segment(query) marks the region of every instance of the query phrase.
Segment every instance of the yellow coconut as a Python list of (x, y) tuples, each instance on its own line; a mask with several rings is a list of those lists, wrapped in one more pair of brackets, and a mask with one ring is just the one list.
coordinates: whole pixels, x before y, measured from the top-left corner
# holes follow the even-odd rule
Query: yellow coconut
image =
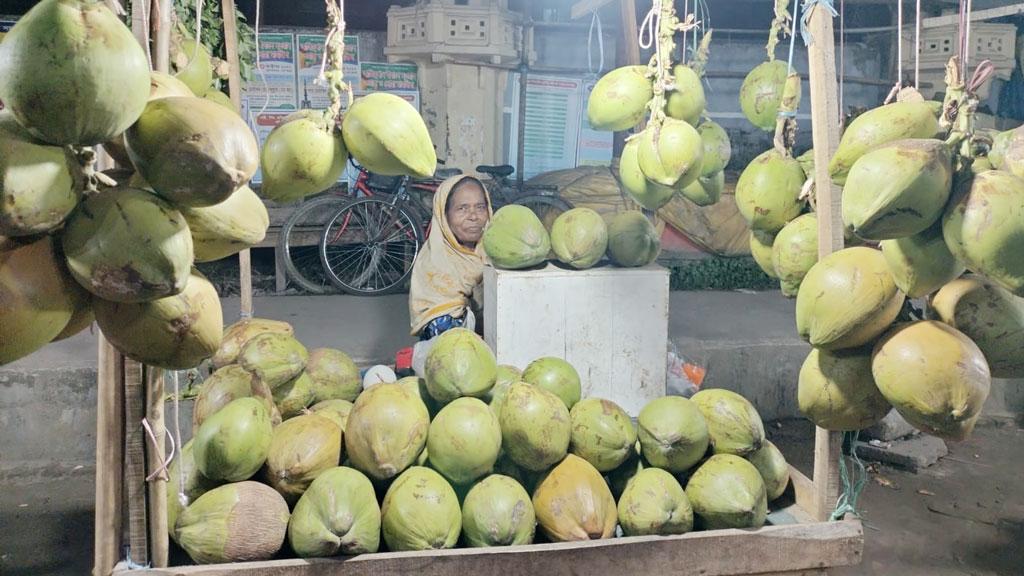
[(679, 63), (672, 70), (674, 88), (668, 93), (664, 112), (670, 117), (685, 121), (693, 126), (697, 126), (706, 107), (706, 100), (701, 78), (691, 67)]
[(973, 341), (984, 354), (994, 378), (1024, 378), (1024, 298), (1018, 297), (986, 278), (972, 275), (952, 281), (937, 292), (931, 302), (936, 317), (961, 332)]
[(898, 140), (916, 138), (934, 138), (940, 131), (933, 103), (922, 101), (905, 101), (892, 103), (870, 110), (859, 116), (844, 130), (838, 147), (829, 164), (829, 171), (833, 178), (834, 183), (841, 185), (845, 183), (846, 176), (856, 161), (867, 152), (878, 146)]
[(818, 224), (817, 217), (813, 212), (800, 216), (789, 223), (778, 233), (772, 246), (772, 268), (778, 276), (783, 294), (788, 297), (795, 297), (799, 290), (800, 285), (809, 270), (818, 260)]
[(935, 321), (919, 321), (896, 327), (876, 346), (872, 366), (873, 375), (880, 391), (907, 421), (924, 432), (949, 440), (957, 441), (967, 438), (973, 429), (989, 393), (991, 381), (990, 371), (982, 351), (967, 336), (946, 324)]
[(891, 410), (891, 406), (876, 386), (872, 373), (872, 362), (870, 350), (859, 349), (832, 352), (812, 348), (799, 373), (797, 400), (800, 411), (819, 427), (835, 431), (849, 431), (867, 428), (881, 420)]
[(921, 298), (936, 291), (944, 285), (963, 274), (965, 267), (953, 256), (944, 240), (941, 226), (936, 225), (918, 234), (903, 238), (881, 241), (880, 247), (898, 288), (912, 298)]
[(772, 234), (755, 230), (752, 230), (749, 243), (751, 254), (756, 263), (766, 275), (772, 278), (778, 278), (778, 275), (774, 268), (772, 260), (775, 236)]
[(380, 383), (364, 391), (356, 400), (345, 427), (345, 449), (353, 467), (365, 473), (372, 479), (383, 480), (393, 478), (414, 463), (424, 448), (430, 423), (428, 410), (421, 399), (397, 383)]
[(231, 194), (226, 200), (212, 206), (194, 208), (182, 207), (181, 212), (189, 226), (192, 237), (196, 262), (208, 262), (221, 259), (258, 244), (264, 240), (269, 224), (269, 215), (263, 202), (248, 186), (244, 185)]
[(321, 473), (338, 466), (342, 458), (343, 434), (337, 423), (329, 418), (315, 414), (305, 414), (289, 419), (274, 429), (264, 470), (264, 475), (269, 485), (277, 490), (288, 502), (295, 502)]
[(278, 203), (288, 203), (325, 191), (337, 182), (346, 166), (348, 156), (340, 130), (336, 129), (334, 119), (326, 112), (303, 110), (290, 115), (268, 135), (261, 150), (260, 161), (263, 180), (260, 191), (263, 196)]
[(533, 494), (533, 505), (539, 526), (551, 541), (558, 542), (593, 540), (613, 537), (617, 522), (617, 510), (615, 501), (606, 482), (599, 472), (585, 460), (570, 453), (563, 461), (552, 469), (537, 487)]
[(219, 368), (236, 362), (242, 346), (257, 335), (268, 332), (294, 335), (294, 329), (290, 324), (280, 321), (261, 318), (250, 318), (238, 321), (225, 329), (221, 346), (212, 359), (214, 367)]
[(435, 151), (425, 124), (416, 109), (407, 101), (393, 94), (376, 92), (358, 98), (348, 110), (343, 120), (342, 129), (344, 143), (351, 155), (366, 169), (379, 175), (408, 175), (419, 178), (427, 178), (433, 175), (437, 163)]
[(648, 101), (653, 97), (652, 81), (648, 76), (648, 67), (637, 65), (617, 68), (604, 75), (595, 85), (588, 99), (587, 108), (588, 121), (592, 127), (598, 130), (618, 131), (627, 130), (639, 124), (646, 114)]
[(619, 167), (619, 178), (622, 185), (634, 200), (649, 210), (656, 210), (668, 203), (676, 193), (676, 189), (653, 182), (647, 179), (640, 167), (638, 155), (640, 143), (639, 138), (633, 138), (626, 143), (623, 149)]
[(841, 250), (824, 258), (814, 265), (804, 278), (796, 301), (796, 321), (799, 334), (813, 346), (829, 350), (859, 347), (872, 342), (892, 324), (902, 307), (905, 297), (897, 288), (883, 256), (880, 251), (865, 247), (855, 247)]

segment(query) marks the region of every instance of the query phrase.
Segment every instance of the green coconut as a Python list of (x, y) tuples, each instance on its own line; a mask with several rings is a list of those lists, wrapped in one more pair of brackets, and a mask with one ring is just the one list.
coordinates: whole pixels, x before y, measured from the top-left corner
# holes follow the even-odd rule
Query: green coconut
[[(217, 487), (219, 483), (204, 477), (198, 470), (195, 463), (192, 440), (185, 443), (169, 468), (166, 491), (168, 535), (176, 541), (176, 529), (177, 519), (188, 505), (207, 492)], [(184, 495), (184, 503), (180, 499)]]
[(51, 342), (55, 342), (69, 338), (81, 332), (90, 327), (95, 320), (93, 308), (93, 299), (84, 291), (80, 291), (81, 299), (75, 304), (75, 308), (70, 319), (65, 327)]
[(258, 377), (236, 365), (231, 365), (218, 369), (203, 381), (193, 407), (193, 429), (197, 429), (207, 419), (231, 402), (239, 398), (252, 397), (262, 400), (271, 417), (271, 422), (275, 425), (281, 423), (281, 417), (274, 403), (270, 389)]
[(703, 389), (692, 396), (692, 402), (699, 410), (706, 422), (711, 448), (715, 454), (731, 454), (745, 457), (760, 449), (765, 441), (764, 427), (758, 412), (751, 402), (737, 393), (723, 389)]
[(544, 357), (532, 361), (523, 372), (522, 381), (553, 393), (563, 401), (568, 409), (572, 409), (582, 396), (580, 376), (573, 366), (563, 359), (555, 357)]
[(945, 243), (941, 226), (937, 225), (915, 235), (892, 240), (885, 240), (880, 243), (881, 250), (897, 287), (911, 298), (920, 298), (932, 293), (963, 274), (965, 267), (957, 261)]
[(417, 111), (409, 102), (398, 96), (384, 92), (375, 92), (357, 98), (345, 115), (342, 125), (344, 143), (351, 155), (367, 170), (380, 175), (408, 175), (418, 178), (428, 178), (433, 175), (437, 162), (435, 151), (425, 124)]
[(232, 193), (226, 200), (212, 206), (195, 208), (184, 207), (180, 210), (188, 225), (192, 237), (196, 262), (208, 262), (222, 259), (257, 245), (263, 241), (269, 226), (269, 215), (266, 207), (258, 195), (247, 186), (243, 185)]
[(261, 318), (249, 318), (240, 320), (226, 328), (222, 339), (221, 346), (212, 360), (215, 369), (228, 365), (236, 363), (242, 346), (255, 336), (264, 333), (277, 333), (289, 335), (294, 335), (294, 328), (286, 322)]
[(815, 178), (815, 164), (814, 149), (811, 148), (796, 158), (804, 172), (806, 178), (811, 179)]
[(933, 103), (905, 101), (891, 103), (865, 112), (852, 121), (844, 130), (837, 149), (829, 164), (829, 172), (836, 184), (843, 185), (849, 172), (857, 160), (869, 151), (884, 144), (898, 140), (935, 137), (940, 131)]
[(437, 404), (430, 395), (426, 387), (426, 383), (425, 379), (415, 376), (409, 376), (397, 380), (396, 383), (405, 388), (411, 393), (418, 397), (424, 404), (433, 418), (439, 408)]
[(213, 84), (214, 72), (211, 55), (207, 47), (191, 38), (182, 38), (172, 44), (171, 68), (175, 78), (188, 87), (194, 96), (201, 97), (210, 91)]
[(263, 466), (268, 454), (273, 433), (270, 413), (261, 399), (249, 397), (234, 400), (205, 420), (194, 434), (194, 455), (197, 468), (202, 475), (213, 480), (236, 482), (250, 478)]
[(179, 79), (169, 74), (153, 70), (150, 73), (150, 87), (149, 100), (175, 96), (193, 96), (195, 95), (187, 85)]
[(387, 490), (382, 507), (382, 534), (390, 551), (431, 550), (453, 548), (457, 544), (462, 526), (462, 516), (457, 495), (453, 489), (441, 475), (428, 468), (416, 466), (402, 473)]
[(237, 114), (239, 113), (230, 96), (219, 90), (219, 89), (212, 88), (206, 92), (202, 97), (215, 103)]
[(790, 471), (789, 466), (780, 450), (771, 441), (766, 441), (762, 448), (747, 457), (760, 473), (766, 488), (767, 500), (771, 502), (778, 498), (785, 492), (790, 480)]
[(359, 368), (346, 353), (340, 350), (328, 348), (318, 348), (309, 352), (308, 360), (306, 364), (305, 371), (312, 381), (315, 403), (333, 399), (342, 399), (350, 402), (354, 401), (361, 391), (362, 385)]
[(872, 366), (872, 371), (879, 390), (898, 412), (911, 424), (924, 432), (952, 441), (965, 440), (971, 433), (990, 391), (991, 377), (989, 367), (981, 350), (964, 334), (944, 323), (935, 321), (919, 321), (898, 326), (876, 345)]
[(342, 456), (343, 434), (340, 426), (331, 418), (311, 413), (294, 417), (274, 428), (264, 471), (266, 482), (290, 502), (295, 502), (320, 474), (339, 465)]
[(788, 297), (796, 297), (801, 283), (806, 274), (818, 260), (818, 222), (815, 213), (808, 213), (798, 217), (786, 225), (777, 235), (772, 246), (772, 268), (779, 278), (783, 294)]
[(535, 532), (536, 521), (531, 499), (524, 488), (514, 478), (497, 474), (492, 474), (474, 485), (467, 494), (462, 505), (462, 529), (466, 544), (472, 547), (506, 546), (532, 544)]
[(551, 249), (551, 242), (547, 231), (543, 223), (532, 210), (525, 206), (511, 204), (501, 208), (495, 213), (482, 237), (483, 247), (490, 261), (496, 268), (511, 269), (520, 269), (532, 267), (545, 261)]
[(872, 342), (892, 324), (902, 307), (906, 296), (898, 290), (881, 251), (865, 247), (853, 247), (838, 251), (822, 259), (812, 267), (804, 279), (796, 303), (796, 321), (798, 333), (814, 347), (832, 350), (858, 347)]
[(539, 387), (524, 383), (515, 383), (510, 387), (502, 405), (499, 420), (504, 452), (518, 465), (529, 471), (542, 471), (561, 461), (567, 455), (571, 434), (571, 418), (565, 403), (558, 396)]
[(271, 488), (258, 482), (247, 481), (229, 484), (211, 490), (202, 495), (179, 515), (176, 528), (176, 540), (196, 563), (209, 564), (266, 560), (274, 557), (284, 543), (289, 521), (289, 509), (284, 499)]
[(559, 261), (576, 269), (586, 269), (595, 265), (605, 254), (608, 244), (608, 233), (607, 226), (602, 217), (593, 209), (580, 207), (563, 212), (555, 220), (551, 230), (551, 246)]
[(613, 494), (617, 499), (621, 497), (625, 489), (635, 476), (642, 470), (646, 468), (643, 458), (641, 458), (641, 443), (638, 441), (627, 459), (623, 464), (606, 474), (609, 486)]
[(484, 398), (487, 401), (493, 406), (499, 396), (503, 398), (511, 384), (521, 381), (522, 372), (519, 368), (509, 365), (498, 365), (496, 369), (496, 375), (495, 384), (488, 392)]
[(655, 228), (642, 212), (634, 210), (617, 213), (608, 226), (608, 255), (614, 264), (624, 267), (632, 267), (645, 266), (655, 261), (660, 252), (660, 239)]
[(755, 466), (743, 458), (729, 454), (716, 454), (699, 467), (689, 480), (686, 487), (686, 494), (701, 527), (708, 530), (732, 528), (759, 528), (764, 524), (767, 514), (767, 490), (761, 474)]
[(740, 108), (749, 121), (757, 127), (767, 131), (774, 130), (779, 107), (782, 102), (783, 91), (789, 70), (787, 62), (778, 60), (772, 60), (758, 65), (747, 74), (740, 88)]
[(638, 437), (644, 459), (653, 466), (675, 473), (685, 472), (698, 463), (707, 451), (710, 440), (708, 423), (696, 404), (689, 399), (678, 396), (667, 396), (650, 401), (641, 411), (638, 418)]
[(56, 238), (44, 236), (32, 242), (21, 245), (0, 237), (0, 326), (0, 365), (12, 362), (37, 350), (57, 337), (69, 323), (81, 303), (90, 299), (69, 274), (59, 253)]
[(587, 106), (587, 116), (589, 124), (596, 130), (618, 131), (627, 130), (639, 124), (645, 117), (648, 103), (653, 97), (653, 88), (652, 81), (648, 76), (648, 67), (639, 65), (618, 67), (600, 78), (589, 95)]
[(708, 178), (723, 171), (728, 164), (731, 157), (731, 143), (727, 132), (717, 123), (709, 119), (705, 119), (697, 128), (702, 140), (703, 148), (703, 155), (701, 177)]
[(584, 459), (569, 454), (545, 476), (534, 491), (532, 501), (538, 524), (551, 542), (585, 541), (610, 538), (614, 535), (618, 518), (615, 501), (606, 482), (598, 471)]
[(251, 130), (241, 117), (208, 100), (194, 97), (169, 97), (150, 101), (139, 119), (125, 134), (128, 154), (139, 173), (161, 196), (181, 206), (199, 207), (212, 206), (225, 201), (251, 178), (259, 165), (259, 146)]
[(307, 372), (303, 372), (296, 377), (272, 390), (274, 401), (284, 420), (292, 418), (301, 414), (315, 402), (314, 384)]
[(843, 222), (858, 236), (868, 240), (883, 240), (907, 237), (924, 231), (938, 220), (948, 200), (952, 186), (953, 168), (949, 146), (943, 141), (931, 139), (911, 139), (892, 142), (878, 147), (866, 153), (855, 162), (850, 170), (843, 190), (842, 207)]
[(674, 88), (668, 92), (664, 111), (669, 117), (685, 121), (693, 126), (697, 126), (705, 109), (706, 100), (701, 78), (693, 68), (683, 64), (676, 64), (672, 70), (672, 75)]
[(288, 116), (267, 136), (260, 153), (260, 165), (263, 180), (260, 191), (264, 197), (279, 203), (285, 203), (297, 201), (307, 196), (325, 191), (337, 182), (345, 168), (348, 156), (340, 131), (335, 129), (333, 119), (324, 111), (302, 110)]
[(617, 507), (619, 523), (625, 536), (639, 536), (683, 534), (693, 530), (693, 510), (683, 488), (672, 474), (659, 468), (648, 468), (638, 472), (619, 498)]
[(1011, 130), (999, 133), (994, 139), (991, 151), (988, 156), (994, 168), (1008, 172), (1024, 179), (1024, 129), (1018, 127)]
[(256, 375), (273, 390), (293, 380), (304, 372), (309, 356), (307, 349), (293, 336), (279, 332), (266, 332), (254, 336), (241, 347), (238, 356), (238, 362), (242, 367)]
[(644, 207), (650, 210), (657, 210), (669, 202), (676, 193), (676, 188), (659, 184), (648, 180), (640, 168), (638, 154), (640, 143), (639, 136), (626, 142), (619, 163), (619, 179), (623, 188), (630, 194), (631, 198)]
[(763, 272), (772, 278), (778, 278), (778, 273), (775, 271), (773, 261), (773, 251), (775, 235), (768, 233), (755, 230), (752, 230), (749, 242), (749, 247), (753, 258), (755, 262)]
[(627, 413), (618, 405), (611, 401), (598, 398), (587, 398), (575, 404), (569, 412), (572, 426), (569, 451), (586, 460), (600, 472), (609, 472), (624, 464), (634, 452), (637, 439), (637, 429)]
[(1020, 378), (1024, 377), (1024, 329), (1024, 298), (1018, 297), (986, 278), (972, 275), (952, 281), (936, 293), (931, 302), (931, 306), (936, 318), (958, 330), (972, 340), (983, 353), (994, 378)]
[(695, 128), (685, 121), (669, 118), (660, 126), (649, 127), (636, 138), (639, 142), (638, 153), (638, 161), (643, 173), (648, 180), (665, 186), (684, 188), (697, 179), (701, 173), (703, 158), (703, 140)]
[(953, 255), (971, 271), (985, 276), (1019, 296), (1024, 296), (1024, 258), (1020, 258), (1024, 250), (1024, 179), (1002, 171), (990, 171), (974, 176), (947, 209), (943, 222), (943, 232), (945, 240)]
[(455, 328), (445, 332), (438, 337), (427, 356), (425, 366), (426, 387), (431, 397), (443, 404), (464, 396), (484, 397), (495, 383), (497, 365), (494, 355), (483, 339), (471, 330), (463, 328)]
[(10, 29), (0, 47), (0, 98), (22, 126), (35, 137), (50, 144), (89, 146), (108, 141), (131, 126), (143, 111), (149, 94), (149, 65), (145, 52), (132, 33), (104, 3), (90, 0), (44, 0), (33, 7)]
[(365, 390), (356, 400), (345, 427), (345, 451), (353, 467), (363, 472), (375, 480), (386, 480), (397, 476), (415, 461), (425, 446), (430, 423), (428, 410), (420, 398), (396, 383), (382, 383)]
[(831, 352), (826, 350), (812, 349), (802, 366), (799, 374), (797, 400), (800, 411), (819, 427), (835, 431), (852, 431), (865, 429), (882, 420), (891, 410), (891, 406), (876, 386), (872, 373), (872, 359), (870, 349), (856, 349)]
[(353, 403), (345, 400), (337, 399), (320, 401), (309, 408), (309, 412), (329, 418), (336, 422), (341, 428), (344, 433), (349, 416), (353, 407)]
[(492, 471), (502, 446), (501, 428), (496, 415), (483, 401), (475, 398), (460, 398), (453, 401), (440, 410), (430, 424), (426, 445), (430, 465), (454, 485), (467, 485), (488, 474)]
[(756, 157), (742, 172), (736, 185), (735, 198), (740, 212), (754, 230), (774, 234), (778, 232), (790, 221), (800, 215), (804, 205), (800, 197), (805, 178), (800, 163), (791, 157), (783, 155), (773, 148)]
[(335, 467), (324, 471), (313, 481), (295, 505), (288, 527), (288, 541), (293, 551), (302, 558), (354, 555), (377, 552), (380, 544), (381, 512), (372, 482), (359, 471), (346, 467)]
[(702, 176), (692, 183), (680, 191), (681, 195), (698, 206), (709, 206), (717, 203), (720, 199), (725, 186), (725, 179), (724, 172), (719, 171), (707, 177)]
[(0, 111), (0, 234), (9, 237), (46, 233), (58, 227), (78, 204), (80, 197), (79, 191), (69, 166), (69, 159), (63, 148), (39, 143), (25, 130), (20, 126), (9, 111)]
[(126, 356), (141, 363), (166, 369), (181, 370), (194, 368), (214, 354), (220, 346), (223, 329), (223, 315), (219, 297), (213, 285), (197, 271), (193, 271), (183, 291), (177, 294), (148, 302), (134, 303), (112, 302), (96, 298), (93, 303), (96, 322), (109, 342)]

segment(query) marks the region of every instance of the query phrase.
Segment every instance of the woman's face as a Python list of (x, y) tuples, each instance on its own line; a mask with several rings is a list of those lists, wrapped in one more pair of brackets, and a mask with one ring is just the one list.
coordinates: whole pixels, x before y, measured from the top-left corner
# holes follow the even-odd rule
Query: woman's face
[(489, 217), (488, 210), (488, 204), (483, 190), (480, 185), (472, 181), (466, 181), (459, 185), (452, 192), (447, 202), (446, 215), (449, 225), (459, 242), (468, 247), (473, 248), (480, 239)]

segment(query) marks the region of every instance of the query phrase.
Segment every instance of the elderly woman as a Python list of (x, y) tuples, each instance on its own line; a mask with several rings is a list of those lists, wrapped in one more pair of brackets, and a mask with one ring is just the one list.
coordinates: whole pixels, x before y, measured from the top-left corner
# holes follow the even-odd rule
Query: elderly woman
[(443, 182), (434, 195), (431, 231), (424, 247), (417, 256), (413, 268), (409, 299), (409, 305), (412, 335), (419, 337), (420, 341), (414, 348), (412, 365), (415, 372), (422, 375), (426, 354), (436, 336), (454, 327), (462, 327), (475, 330), (482, 303), (481, 286), (485, 256), (480, 241), (484, 229), (492, 214), (489, 196), (482, 182), (470, 176), (458, 175)]

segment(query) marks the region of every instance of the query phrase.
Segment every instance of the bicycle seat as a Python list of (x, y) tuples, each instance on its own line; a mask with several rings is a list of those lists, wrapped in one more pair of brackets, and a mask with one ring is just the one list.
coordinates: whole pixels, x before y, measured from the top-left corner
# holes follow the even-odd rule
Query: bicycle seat
[(512, 165), (480, 165), (476, 167), (476, 171), (480, 173), (489, 175), (493, 178), (504, 178), (509, 176), (514, 173), (515, 169)]

